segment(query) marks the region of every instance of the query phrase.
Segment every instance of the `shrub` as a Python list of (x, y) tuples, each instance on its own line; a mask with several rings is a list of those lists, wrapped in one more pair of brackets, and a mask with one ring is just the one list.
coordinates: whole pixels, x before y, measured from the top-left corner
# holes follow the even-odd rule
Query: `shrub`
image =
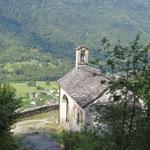
[(103, 140), (100, 136), (98, 136), (91, 132), (85, 132), (87, 131), (79, 132), (67, 132), (63, 131), (61, 134), (61, 142), (64, 144), (65, 150), (108, 150), (112, 149), (113, 150), (112, 145), (108, 143)]
[(21, 100), (20, 99), (16, 97), (15, 91), (12, 87), (7, 84), (3, 83), (0, 83), (0, 149), (3, 150), (16, 150), (17, 148), (17, 146), (13, 137), (11, 136), (10, 131), (10, 126), (15, 123), (16, 119), (15, 114), (15, 110), (19, 108), (21, 104)]
[(38, 90), (43, 90), (44, 88), (38, 85), (36, 88)]
[(21, 100), (20, 99), (16, 97), (15, 90), (16, 89), (14, 89), (7, 84), (3, 83), (0, 83), (0, 133), (4, 133), (9, 131), (10, 126), (14, 123), (15, 120), (14, 115), (15, 110), (19, 108), (21, 104)]
[(49, 86), (50, 85), (50, 81), (46, 81), (45, 84)]
[(32, 86), (35, 87), (36, 85), (36, 81), (29, 81), (27, 84), (27, 86), (32, 87)]
[(16, 141), (13, 136), (12, 136), (7, 133), (0, 135), (0, 149), (3, 150), (18, 150), (18, 146), (16, 142)]

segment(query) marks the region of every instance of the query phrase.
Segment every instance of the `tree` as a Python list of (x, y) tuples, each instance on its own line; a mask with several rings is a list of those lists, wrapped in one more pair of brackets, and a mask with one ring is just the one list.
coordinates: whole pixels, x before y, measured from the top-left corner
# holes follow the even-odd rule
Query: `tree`
[(19, 108), (21, 104), (21, 100), (15, 96), (15, 90), (9, 85), (5, 83), (0, 83), (0, 147), (4, 150), (16, 150), (17, 148), (14, 138), (11, 135), (10, 130), (10, 126), (15, 123), (16, 118), (15, 115), (15, 110)]
[(15, 91), (12, 87), (5, 83), (0, 83), (0, 133), (2, 134), (6, 132), (9, 132), (10, 126), (14, 123), (15, 117), (14, 119), (15, 111), (18, 107), (19, 108), (21, 103), (20, 99), (16, 97), (15, 92)]
[(106, 61), (104, 67), (104, 63), (101, 63), (100, 57), (98, 55), (93, 62), (101, 69), (104, 71), (109, 71), (109, 75), (111, 76), (111, 80), (109, 85), (110, 103), (102, 103), (96, 104), (97, 115), (95, 115), (95, 127), (91, 130), (84, 131), (80, 133), (66, 133), (62, 138), (64, 144), (66, 149), (73, 150), (81, 149), (86, 150), (88, 149), (93, 150), (99, 149), (100, 150), (150, 150), (150, 141), (149, 137), (150, 133), (150, 62), (149, 58), (150, 44), (143, 46), (140, 42), (140, 37), (138, 34), (135, 39), (126, 46), (119, 41), (116, 45), (112, 47), (110, 42), (105, 37), (101, 42), (100, 54), (104, 53)]
[[(138, 149), (142, 149), (139, 145), (146, 145), (148, 146), (143, 148), (149, 150), (149, 142), (144, 137), (146, 136), (143, 131), (150, 131), (149, 114), (150, 83), (149, 79), (150, 73), (150, 63), (149, 56), (150, 44), (143, 46), (140, 42), (140, 35), (137, 35), (134, 41), (130, 42), (127, 46), (124, 45), (119, 41), (112, 49), (110, 41), (105, 38), (101, 40), (101, 47), (99, 51), (103, 51), (107, 57), (106, 58), (106, 63), (107, 69), (102, 70), (109, 70), (109, 72), (112, 77), (110, 84), (110, 90), (112, 94), (114, 99), (114, 103), (109, 108), (105, 106), (105, 108), (101, 109), (105, 115), (103, 115), (103, 120), (107, 123), (107, 127), (109, 132), (107, 133), (111, 138), (113, 145), (116, 145), (117, 149), (122, 150), (133, 149), (131, 150)], [(100, 69), (104, 67), (100, 65), (100, 61), (97, 57), (94, 62), (99, 65)], [(119, 90), (122, 96), (117, 96), (115, 92)], [(143, 141), (147, 143), (141, 143), (140, 138), (138, 137), (143, 137)], [(142, 99), (144, 104), (142, 107), (140, 101)], [(98, 107), (97, 111), (101, 110)], [(102, 111), (98, 112), (102, 114)], [(104, 129), (103, 132), (107, 132)], [(144, 124), (142, 123), (145, 119)], [(142, 125), (142, 130), (141, 128)]]

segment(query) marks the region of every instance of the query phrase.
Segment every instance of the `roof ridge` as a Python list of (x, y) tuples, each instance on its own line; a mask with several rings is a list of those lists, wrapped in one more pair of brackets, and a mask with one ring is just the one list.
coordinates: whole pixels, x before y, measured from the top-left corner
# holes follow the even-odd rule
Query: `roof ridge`
[[(90, 73), (97, 73), (95, 74), (99, 75), (101, 74), (102, 76), (102, 72), (98, 69), (87, 65), (83, 67), (81, 67), (81, 69)], [(91, 69), (91, 71), (85, 68), (89, 68), (94, 70), (98, 72), (100, 73), (93, 72)]]
[(85, 108), (96, 100), (102, 96), (108, 86), (104, 83), (110, 80), (101, 70), (87, 65), (86, 66), (84, 65), (85, 66), (80, 66), (78, 69), (74, 68), (60, 79), (58, 81), (59, 84), (61, 88), (63, 88), (77, 103), (81, 106), (79, 107)]
[(81, 108), (85, 108), (91, 104), (98, 99), (104, 95), (104, 93), (110, 88), (107, 88), (105, 89), (94, 99), (88, 103), (84, 106)]

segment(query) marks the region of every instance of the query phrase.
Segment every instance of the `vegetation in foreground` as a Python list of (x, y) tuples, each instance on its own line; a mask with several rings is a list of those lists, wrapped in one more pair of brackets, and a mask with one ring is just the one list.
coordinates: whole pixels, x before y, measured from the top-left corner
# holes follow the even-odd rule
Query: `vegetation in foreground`
[[(28, 85), (28, 81), (27, 83), (11, 83), (11, 87), (9, 84), (4, 83), (0, 83), (0, 149), (5, 150), (16, 150), (19, 148), (14, 136), (11, 132), (12, 126), (12, 124), (14, 128), (14, 123), (19, 120), (15, 117), (15, 112), (18, 108), (23, 107), (29, 107), (29, 105), (27, 106), (26, 103), (22, 103), (22, 99), (19, 98), (21, 95), (23, 99), (23, 97), (26, 92), (30, 92), (28, 93), (32, 94), (32, 92), (38, 91), (37, 87), (41, 89), (38, 89), (43, 91), (46, 89), (53, 90), (56, 88), (57, 91), (58, 85), (57, 86), (56, 82), (37, 82), (37, 83), (33, 85), (33, 83)], [(34, 119), (39, 119), (39, 125), (41, 125), (40, 119), (42, 118), (45, 119), (49, 119), (49, 123), (50, 122), (52, 123), (47, 124), (47, 121), (43, 130), (43, 126), (39, 126), (42, 128), (39, 130), (48, 131), (53, 131), (53, 132), (57, 130), (58, 126), (56, 125), (57, 113), (55, 110), (54, 112), (49, 114), (50, 113), (40, 114), (27, 119), (29, 119), (34, 121)], [(17, 88), (17, 93), (16, 91), (13, 87)], [(32, 126), (28, 124), (27, 127), (28, 127)], [(21, 129), (25, 129), (26, 128), (25, 126)], [(28, 101), (26, 98), (26, 102)]]
[[(150, 91), (150, 44), (145, 46), (141, 45), (140, 41), (140, 37), (138, 34), (134, 40), (127, 46), (123, 46), (120, 42), (112, 49), (114, 50), (109, 50), (110, 46), (110, 43), (105, 37), (102, 41), (101, 50), (105, 50), (107, 53), (106, 61), (107, 59), (106, 65), (110, 68), (112, 77), (112, 81), (110, 83), (110, 91), (113, 95), (113, 100), (111, 104), (101, 104), (95, 107), (98, 113), (95, 119), (96, 125), (91, 131), (87, 130), (80, 133), (68, 132), (64, 132), (62, 135), (62, 140), (65, 146), (65, 150), (149, 150), (150, 148)], [(96, 58), (94, 62), (99, 65), (101, 65), (99, 58)], [(119, 94), (117, 93), (118, 89), (120, 91)], [(116, 80), (116, 75), (118, 76)], [(103, 68), (103, 66), (100, 67)]]
[(3, 83), (0, 83), (0, 148), (3, 150), (15, 150), (17, 149), (17, 145), (16, 145), (15, 141), (10, 132), (10, 129), (11, 125), (15, 123), (16, 119), (14, 116), (15, 114), (15, 110), (19, 108), (20, 108), (21, 104), (21, 100), (16, 97), (15, 91), (12, 87), (7, 84)]

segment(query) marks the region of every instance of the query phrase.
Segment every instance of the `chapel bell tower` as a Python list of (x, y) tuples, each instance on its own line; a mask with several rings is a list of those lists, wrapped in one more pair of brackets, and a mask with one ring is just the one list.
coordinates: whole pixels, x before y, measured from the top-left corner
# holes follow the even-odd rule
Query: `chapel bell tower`
[(87, 49), (83, 44), (82, 46), (78, 47), (75, 49), (76, 53), (76, 68), (77, 70), (79, 66), (84, 65), (88, 65), (88, 61), (89, 53), (88, 47)]

